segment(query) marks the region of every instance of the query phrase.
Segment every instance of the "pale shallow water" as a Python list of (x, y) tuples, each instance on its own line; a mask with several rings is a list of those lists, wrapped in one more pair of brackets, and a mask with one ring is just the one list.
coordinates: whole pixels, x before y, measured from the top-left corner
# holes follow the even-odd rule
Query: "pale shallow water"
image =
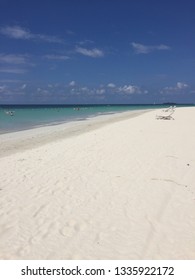
[(53, 125), (75, 121), (80, 121), (100, 115), (111, 114), (128, 111), (138, 110), (155, 109), (168, 106), (162, 105), (65, 105), (67, 106), (59, 105), (13, 105), (7, 106), (0, 105), (0, 134), (16, 131), (24, 130), (42, 126)]

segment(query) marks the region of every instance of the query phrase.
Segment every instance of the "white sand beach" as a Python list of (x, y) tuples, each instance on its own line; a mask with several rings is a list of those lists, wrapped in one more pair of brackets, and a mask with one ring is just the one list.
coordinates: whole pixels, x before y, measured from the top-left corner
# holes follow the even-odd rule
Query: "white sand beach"
[[(66, 125), (43, 128), (37, 128), (33, 130), (0, 135), (0, 259), (88, 259), (92, 260), (119, 259), (195, 259), (195, 107), (176, 108), (173, 120), (156, 120), (154, 116), (162, 110), (150, 111), (132, 118), (130, 113), (119, 114), (118, 116), (105, 116), (85, 122), (75, 123), (73, 128)], [(106, 122), (100, 121), (107, 118)]]

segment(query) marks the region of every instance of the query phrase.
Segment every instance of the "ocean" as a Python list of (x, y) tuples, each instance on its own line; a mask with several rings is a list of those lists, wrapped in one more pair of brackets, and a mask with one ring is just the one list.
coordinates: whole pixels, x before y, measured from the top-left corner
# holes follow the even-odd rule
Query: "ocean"
[(99, 115), (112, 114), (122, 112), (135, 110), (139, 110), (154, 109), (164, 107), (169, 107), (166, 105), (0, 105), (0, 134), (29, 129), (37, 127), (52, 125), (76, 121), (82, 121), (86, 119), (95, 117)]

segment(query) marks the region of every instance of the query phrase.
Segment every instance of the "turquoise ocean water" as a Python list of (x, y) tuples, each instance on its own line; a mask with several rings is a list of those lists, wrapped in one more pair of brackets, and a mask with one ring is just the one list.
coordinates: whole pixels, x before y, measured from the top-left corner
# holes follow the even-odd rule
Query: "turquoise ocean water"
[(0, 105), (0, 134), (16, 131), (24, 130), (42, 126), (53, 125), (74, 121), (80, 121), (100, 115), (108, 114), (112, 114), (120, 112), (130, 111), (135, 110), (139, 110), (154, 109), (164, 107), (169, 107), (164, 105), (63, 105), (9, 105)]

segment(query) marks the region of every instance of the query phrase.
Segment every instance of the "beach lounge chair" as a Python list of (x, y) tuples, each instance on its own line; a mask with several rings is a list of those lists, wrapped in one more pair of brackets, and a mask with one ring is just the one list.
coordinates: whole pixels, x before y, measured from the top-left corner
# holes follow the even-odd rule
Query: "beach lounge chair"
[(169, 108), (163, 109), (163, 112), (171, 112), (175, 110), (176, 106), (170, 106)]
[(160, 115), (156, 115), (156, 119), (157, 119), (160, 120), (158, 119), (165, 120), (174, 120), (174, 118), (172, 116), (174, 112), (174, 110), (169, 110), (171, 111), (166, 111), (165, 113), (165, 111)]

